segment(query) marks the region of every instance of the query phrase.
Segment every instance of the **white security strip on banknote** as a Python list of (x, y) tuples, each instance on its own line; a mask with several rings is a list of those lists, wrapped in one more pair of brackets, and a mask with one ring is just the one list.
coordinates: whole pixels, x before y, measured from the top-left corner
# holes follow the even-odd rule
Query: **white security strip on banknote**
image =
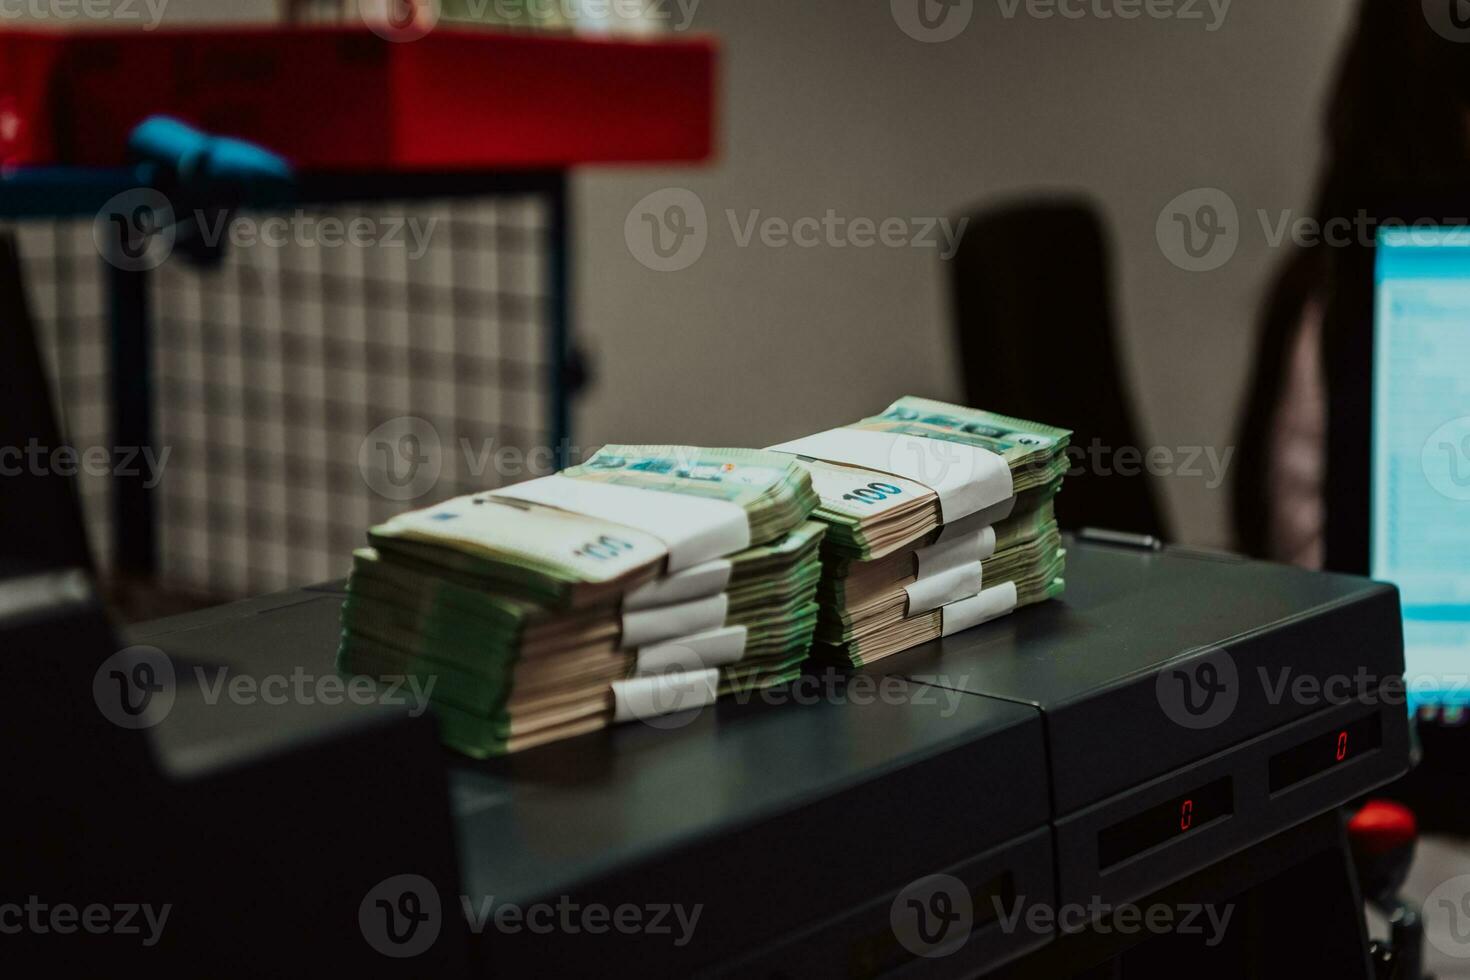
[(625, 612), (664, 606), (717, 594), (725, 591), (731, 579), (733, 564), (729, 559), (716, 559), (661, 578), (637, 588), (625, 596), (622, 607)]
[(954, 567), (920, 580), (906, 587), (908, 598), (907, 616), (919, 615), (977, 595), (983, 588), (982, 562), (978, 561)]
[(1014, 495), (999, 503), (986, 508), (959, 521), (944, 524), (940, 529), (935, 539), (935, 544), (941, 544), (970, 534), (1008, 519), (1014, 511), (1016, 500)]
[(948, 524), (1004, 502), (1013, 495), (1013, 479), (1008, 465), (1003, 456), (984, 449), (942, 440), (845, 428), (839, 428), (772, 447), (776, 451), (894, 474), (931, 488), (939, 497), (942, 522)]
[[(856, 469), (849, 466), (807, 458), (811, 461), (805, 463), (811, 477), (814, 489), (825, 505), (840, 507), (849, 505), (848, 509), (866, 519), (903, 506), (911, 500), (932, 492), (927, 486), (892, 474)], [(872, 477), (878, 478), (876, 482), (869, 482)]]
[(638, 719), (649, 719), (705, 706), (714, 702), (718, 694), (719, 670), (712, 668), (707, 670), (681, 673), (661, 674), (615, 682), (612, 686), (614, 698), (614, 721), (620, 723)]
[(947, 637), (1011, 613), (1016, 608), (1018, 597), (1015, 582), (1007, 582), (986, 590), (979, 594), (942, 607), (942, 636)]
[(997, 539), (993, 528), (987, 526), (966, 536), (934, 544), (915, 553), (917, 578), (921, 580), (975, 562), (987, 560), (995, 554)]
[(477, 552), (487, 550), (548, 561), (582, 581), (604, 583), (668, 560), (668, 546), (658, 537), (633, 528), (548, 507), (530, 505), (514, 499), (482, 494), (455, 498), (429, 508), (398, 515), (377, 529), (387, 538), (401, 538), (430, 546)]
[(729, 606), (728, 594), (721, 593), (717, 595), (664, 607), (627, 612), (622, 615), (622, 632), (619, 647), (624, 650), (635, 649), (651, 644), (725, 626)]
[(636, 658), (635, 676), (640, 677), (673, 672), (689, 672), (726, 666), (739, 662), (744, 656), (748, 634), (745, 626), (733, 626), (704, 632), (640, 649)]
[(741, 551), (750, 546), (749, 522), (744, 509), (732, 503), (666, 492), (579, 480), (558, 474), (494, 491), (490, 495), (541, 504), (635, 528), (662, 540), (668, 547), (667, 573), (674, 574), (711, 560)]

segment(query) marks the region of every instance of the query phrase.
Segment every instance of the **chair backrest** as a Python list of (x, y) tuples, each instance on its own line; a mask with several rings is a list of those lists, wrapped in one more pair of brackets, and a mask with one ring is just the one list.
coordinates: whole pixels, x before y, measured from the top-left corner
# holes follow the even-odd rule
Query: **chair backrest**
[[(5, 964), (100, 975), (139, 958), (156, 975), (173, 975), (223, 954), (229, 957), (225, 972), (261, 973), (288, 962), (320, 972), (332, 969), (377, 975), (386, 961), (364, 939), (355, 910), (371, 886), (404, 872), (424, 875), (446, 898), (460, 893), (447, 774), (432, 720), (324, 701), (278, 707), (262, 699), (252, 710), (209, 701), (201, 664), (163, 646), (186, 645), (160, 626), (132, 646), (116, 633), (94, 589), (72, 468), (19, 464), (6, 453), (0, 478), (0, 688), (7, 698), (0, 720), (0, 782), (11, 794), (0, 811), (0, 839), (7, 843), (0, 902), (24, 904), (30, 896), (82, 906), (167, 905), (157, 948), (140, 944), (152, 928), (138, 917), (134, 934), (26, 930), (5, 938)], [(48, 453), (64, 445), (31, 321), (14, 238), (0, 233), (0, 360), (7, 372), (0, 390), (0, 449), (36, 445)], [(464, 938), (449, 930), (412, 969), (434, 976), (468, 976)], [(248, 653), (215, 641), (208, 667), (252, 677)], [(196, 767), (183, 775), (162, 765), (161, 726), (171, 726), (172, 759), (185, 746)], [(301, 640), (303, 667), (319, 662), (330, 672), (334, 613), (324, 643)], [(293, 718), (299, 734), (286, 744), (278, 739), (281, 717)], [(377, 778), (384, 770), (403, 773), (410, 782)], [(231, 754), (224, 745), (254, 747)]]
[(57, 451), (66, 446), (52, 403), (50, 389), (25, 291), (20, 259), (13, 233), (0, 234), (0, 363), (6, 366), (4, 384), (0, 386), (0, 560), (21, 563), (32, 569), (92, 568), (74, 472), (76, 461), (57, 458)]
[(14, 234), (0, 234), (0, 363), (5, 365), (4, 385), (0, 385), (0, 683), (9, 694), (0, 729), (6, 750), (0, 764), (0, 779), (15, 790), (15, 802), (0, 818), (0, 832), (17, 845), (9, 870), (12, 882), (36, 888), (44, 885), (65, 895), (84, 894), (89, 886), (101, 898), (122, 897), (127, 885), (109, 871), (109, 855), (117, 849), (142, 847), (145, 815), (157, 785), (143, 732), (125, 730), (109, 722), (95, 700), (96, 675), (120, 646), (96, 594), (72, 462), (57, 458), (56, 451), (65, 447), (26, 297)]
[(951, 269), (954, 311), (968, 403), (1004, 413), (1065, 426), (1074, 430), (1073, 469), (1057, 502), (1058, 519), (1064, 528), (1093, 527), (1169, 537), (1156, 486), (1146, 467), (1147, 448), (1140, 438), (1118, 353), (1114, 322), (1109, 249), (1100, 216), (1088, 202), (1073, 197), (1013, 202), (973, 214)]

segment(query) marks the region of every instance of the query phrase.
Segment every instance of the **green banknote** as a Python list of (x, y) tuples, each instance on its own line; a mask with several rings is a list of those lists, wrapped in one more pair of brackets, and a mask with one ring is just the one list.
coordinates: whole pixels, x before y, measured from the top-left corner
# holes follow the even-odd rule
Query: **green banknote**
[[(636, 663), (636, 652), (610, 653), (590, 661), (540, 664), (487, 656), (473, 641), (454, 634), (456, 628), (428, 625), (383, 607), (356, 607), (350, 599), (344, 612), (344, 630), (338, 657), (339, 669), (348, 674), (412, 678), (431, 691), (432, 702), (499, 723), (500, 741), (508, 739), (519, 710), (557, 696), (557, 690), (572, 691), (571, 699), (600, 700), (612, 682), (630, 676)], [(767, 686), (798, 671), (809, 653), (818, 614), (816, 602), (807, 601), (768, 607), (763, 618), (749, 626), (744, 654), (738, 662), (720, 669), (720, 690), (725, 693)], [(504, 744), (484, 746), (491, 755), (503, 750)]]
[[(819, 624), (818, 633), (813, 645), (813, 656), (820, 662), (860, 668), (912, 647), (941, 637), (944, 623), (943, 608), (866, 630), (834, 627), (826, 623)], [(1018, 609), (1060, 597), (1066, 591), (1063, 573), (1064, 555), (1059, 554), (1043, 565), (1026, 570), (1022, 577), (1008, 580), (1015, 584)], [(1006, 583), (1000, 580), (986, 581), (986, 590)]]
[[(496, 563), (476, 560), (474, 556), (457, 553), (442, 554), (427, 548), (402, 547), (396, 541), (385, 550), (361, 549), (354, 554), (349, 590), (359, 583), (376, 583), (399, 596), (399, 603), (420, 603), (426, 611), (443, 605), (468, 609), (485, 620), (488, 628), (518, 638), (527, 627), (565, 619), (566, 613), (532, 595), (505, 589), (502, 568)], [(731, 575), (725, 590), (730, 596), (732, 608), (757, 601), (762, 597), (792, 592), (796, 583), (812, 576), (826, 526), (816, 521), (807, 521), (779, 540), (750, 548), (730, 557)]]
[[(557, 608), (504, 592), (475, 562), (448, 569), (433, 555), (400, 548), (388, 553), (366, 548), (355, 552), (337, 665), (346, 674), (376, 677), (409, 677), (432, 687), (431, 698), (446, 744), (477, 757), (496, 755), (600, 728), (611, 721), (612, 685), (633, 675), (639, 652), (620, 649), (621, 609), (616, 602), (576, 608)], [(720, 668), (717, 690), (721, 695), (763, 688), (794, 678), (808, 658), (819, 612), (815, 597), (821, 578), (820, 545), (826, 529), (819, 521), (804, 521), (782, 537), (731, 556), (725, 625), (745, 627), (745, 647), (740, 661)]]
[[(396, 618), (411, 617), (410, 628), (472, 646), (487, 663), (502, 665), (528, 649), (533, 651), (582, 642), (618, 642), (620, 615), (614, 606), (556, 615), (536, 606), (487, 591), (466, 582), (438, 576), (431, 571), (388, 560), (368, 548), (356, 552), (348, 589), (350, 610), (371, 616), (390, 610)], [(821, 577), (820, 554), (814, 543), (792, 555), (787, 565), (769, 568), (767, 575), (733, 579), (727, 594), (726, 624), (760, 628), (766, 620), (790, 613), (814, 597)]]
[(578, 606), (607, 600), (655, 578), (663, 569), (668, 547), (652, 535), (631, 528), (545, 506), (497, 497), (479, 495), (453, 499), (429, 508), (402, 515), (368, 530), (369, 543), (382, 555), (475, 576), (488, 588), (531, 602), (555, 607)]
[[(999, 414), (906, 395), (881, 414), (861, 421), (851, 428), (947, 441), (985, 449), (1002, 456), (1010, 467), (1018, 492), (1066, 472), (1065, 454), (1071, 434), (1068, 430)], [(1059, 472), (1056, 465), (1059, 456), (1061, 464)]]
[[(984, 449), (1003, 458), (1011, 472), (1016, 511), (1032, 511), (1057, 494), (1070, 465), (1066, 450), (1071, 436), (1069, 430), (989, 412), (915, 397), (896, 400), (884, 413), (849, 425), (849, 429), (928, 439)], [(822, 502), (812, 516), (830, 525), (825, 547), (830, 553), (854, 560), (874, 559), (911, 546), (942, 525), (937, 495), (928, 487), (893, 474), (817, 461), (805, 461)]]
[[(824, 577), (817, 595), (823, 609), (817, 635), (828, 642), (838, 642), (858, 632), (890, 622), (895, 617), (902, 618), (907, 602), (906, 586), (901, 582), (876, 595), (864, 594), (858, 601), (858, 608), (854, 609), (846, 585), (851, 579)], [(1009, 547), (982, 562), (983, 588), (1011, 581), (1018, 582), (1018, 589), (1062, 576), (1066, 551), (1061, 546), (1061, 534), (1053, 524), (1038, 537)]]
[(608, 445), (584, 464), (564, 471), (567, 477), (717, 500), (741, 506), (748, 514), (752, 545), (772, 542), (789, 532), (807, 519), (819, 502), (808, 473), (789, 455), (760, 450), (666, 446), (636, 446)]

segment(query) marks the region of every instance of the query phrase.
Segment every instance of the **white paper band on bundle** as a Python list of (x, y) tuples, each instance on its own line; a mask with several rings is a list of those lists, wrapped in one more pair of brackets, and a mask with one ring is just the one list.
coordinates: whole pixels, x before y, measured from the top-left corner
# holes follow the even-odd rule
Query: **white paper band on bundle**
[(1017, 591), (1014, 581), (1006, 583), (983, 591), (979, 594), (943, 607), (942, 636), (947, 637), (1011, 613), (1017, 605)]
[(948, 524), (1003, 502), (1013, 496), (1013, 482), (1009, 467), (1001, 455), (976, 447), (941, 440), (856, 429), (840, 428), (772, 447), (777, 451), (894, 474), (930, 487), (939, 497), (942, 522)]
[(729, 602), (727, 593), (721, 594), (674, 605), (623, 613), (620, 649), (633, 649), (725, 626)]
[(906, 615), (912, 616), (921, 614), (979, 594), (983, 586), (982, 564), (979, 560), (938, 573), (920, 580), (906, 587), (909, 603)]
[(995, 554), (997, 541), (994, 529), (988, 526), (978, 531), (946, 542), (938, 543), (915, 552), (917, 578), (921, 580), (943, 573), (960, 566), (989, 559)]
[(957, 522), (947, 523), (940, 528), (935, 540), (936, 544), (943, 543), (966, 535), (1008, 519), (1014, 510), (1016, 498), (1012, 496), (998, 504), (988, 507)]
[(750, 543), (748, 520), (743, 507), (727, 502), (555, 475), (493, 491), (490, 495), (541, 504), (635, 528), (664, 541), (669, 551), (667, 570), (670, 574), (746, 549)]
[(622, 608), (626, 612), (673, 604), (717, 594), (726, 590), (731, 578), (733, 564), (727, 559), (716, 559), (661, 578), (637, 588), (625, 596)]
[(614, 682), (612, 686), (614, 701), (614, 721), (620, 723), (638, 719), (649, 719), (705, 706), (714, 702), (718, 696), (719, 670), (713, 669), (683, 673), (661, 674)]
[(689, 672), (726, 666), (740, 661), (744, 655), (748, 632), (745, 626), (733, 626), (704, 632), (640, 649), (637, 655), (635, 673), (638, 677), (675, 672)]

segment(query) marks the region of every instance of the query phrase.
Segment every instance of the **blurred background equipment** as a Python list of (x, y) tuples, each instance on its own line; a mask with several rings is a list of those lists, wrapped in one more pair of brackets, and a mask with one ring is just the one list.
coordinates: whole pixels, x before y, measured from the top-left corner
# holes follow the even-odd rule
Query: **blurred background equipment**
[(1169, 535), (1155, 479), (1147, 467), (1148, 443), (1136, 423), (1131, 384), (1126, 376), (1115, 321), (1113, 291), (1114, 268), (1102, 217), (1090, 202), (1072, 197), (1021, 200), (984, 209), (974, 215), (950, 271), (955, 323), (968, 404), (979, 404), (1016, 417), (1058, 419), (1075, 428), (1068, 454), (1072, 462), (1066, 490), (1055, 498), (1056, 519), (1064, 529), (1103, 528), (1168, 539)]
[(283, 20), (300, 23), (365, 20), (412, 30), (412, 24), (448, 24), (499, 29), (541, 31), (575, 31), (592, 34), (643, 35), (657, 33), (665, 22), (656, 3), (573, 3), (542, 0), (282, 0), (281, 9)]
[[(550, 472), (570, 452), (570, 400), (585, 374), (572, 344), (568, 167), (588, 162), (700, 162), (710, 150), (713, 46), (703, 41), (616, 45), (493, 34), (436, 34), (413, 45), (393, 44), (360, 27), (356, 30), (178, 31), (156, 34), (8, 35), (3, 41), (20, 66), (11, 103), (28, 111), (0, 187), (0, 213), (14, 217), (41, 342), (66, 436), (73, 445), (103, 447), (119, 466), (82, 475), (81, 495), (99, 568), (221, 600), (341, 576), (364, 529), (403, 509), (404, 474), (418, 479), (409, 492), (446, 498)], [(288, 207), (274, 184), (266, 198), (220, 179), (220, 161), (249, 145), (200, 133), (193, 144), (159, 123), (128, 141), (132, 128), (160, 112), (191, 122), (228, 118), (230, 133), (290, 162)], [(405, 105), (447, 81), (456, 95), (410, 109), (341, 97), (343, 91), (396, 86)], [(511, 79), (523, 93), (515, 105), (476, 96)], [(375, 247), (343, 247), (349, 229), (366, 229)], [(213, 233), (225, 243), (200, 251), (197, 237)], [(129, 236), (120, 258), (109, 236)]]

